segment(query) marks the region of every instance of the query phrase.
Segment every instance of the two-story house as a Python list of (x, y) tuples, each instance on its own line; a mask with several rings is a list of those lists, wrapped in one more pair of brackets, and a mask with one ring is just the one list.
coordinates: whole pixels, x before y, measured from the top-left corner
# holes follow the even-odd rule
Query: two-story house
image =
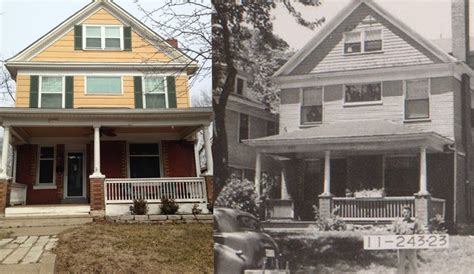
[[(453, 57), (418, 34), (371, 0), (354, 0), (329, 22), (274, 75), (282, 89), (279, 124), (281, 134), (247, 141), (249, 145), (256, 147), (259, 154), (271, 156), (283, 162), (284, 183), (289, 194), (281, 199), (290, 199), (294, 207), (294, 219), (310, 220), (314, 217), (312, 205), (318, 206), (321, 216), (329, 216), (335, 209), (343, 219), (350, 221), (389, 220), (399, 217), (402, 207), (409, 206), (420, 221), (426, 224), (436, 214), (441, 214), (451, 223), (465, 220), (470, 214), (472, 189), (471, 182), (471, 110), (472, 70), (467, 64), (469, 49), (466, 43), (468, 33), (467, 9), (464, 1), (453, 1)], [(363, 197), (364, 193), (372, 193), (370, 197)]]
[[(236, 78), (234, 92), (230, 94), (226, 108), (226, 123), (229, 161), (228, 159), (229, 173), (241, 179), (246, 179), (253, 181), (255, 177), (255, 173), (256, 153), (255, 148), (249, 146), (244, 143), (244, 140), (257, 138), (274, 135), (278, 133), (278, 120), (277, 116), (269, 111), (265, 105), (253, 98), (249, 83), (250, 75), (240, 70)], [(271, 171), (272, 159), (264, 159), (262, 170)]]
[[(191, 108), (188, 81), (196, 72), (198, 65), (177, 48), (177, 41), (164, 39), (111, 0), (94, 0), (19, 53), (8, 60), (6, 66), (17, 84), (15, 108), (0, 108), (0, 120), (5, 132), (4, 136), (0, 178), (0, 212), (8, 217), (47, 209), (31, 205), (58, 204), (54, 211), (65, 215), (81, 207), (69, 207), (60, 204), (85, 204), (81, 210), (96, 216), (126, 214), (134, 199), (147, 199), (151, 215), (159, 212), (158, 206), (162, 197), (172, 198), (181, 204), (180, 212), (189, 212), (195, 203), (206, 212), (207, 190), (204, 175), (212, 175), (212, 164), (205, 174), (201, 174), (198, 151), (195, 145), (197, 132), (208, 127), (212, 119), (212, 108)], [(6, 172), (8, 144), (14, 147), (14, 173), (12, 179)], [(208, 130), (204, 130), (207, 161), (212, 163)], [(10, 207), (11, 202), (27, 205)]]

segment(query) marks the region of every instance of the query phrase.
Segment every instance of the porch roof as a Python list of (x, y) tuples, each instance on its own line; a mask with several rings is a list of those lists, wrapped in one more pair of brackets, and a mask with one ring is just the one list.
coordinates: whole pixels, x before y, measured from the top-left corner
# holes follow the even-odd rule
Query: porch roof
[(335, 151), (378, 150), (407, 149), (418, 148), (425, 145), (429, 150), (444, 151), (444, 146), (455, 142), (435, 132), (425, 131), (418, 129), (407, 124), (397, 124), (393, 122), (382, 120), (368, 120), (366, 121), (349, 121), (318, 125), (313, 127), (304, 128), (291, 132), (255, 139), (245, 140), (245, 143), (258, 149), (263, 152), (287, 153), (298, 152), (323, 151), (330, 150)]
[(209, 125), (212, 120), (212, 108), (161, 109), (141, 109), (107, 108), (61, 109), (13, 108), (0, 108), (0, 122), (2, 125), (21, 126), (92, 126), (96, 125), (105, 126), (180, 126)]

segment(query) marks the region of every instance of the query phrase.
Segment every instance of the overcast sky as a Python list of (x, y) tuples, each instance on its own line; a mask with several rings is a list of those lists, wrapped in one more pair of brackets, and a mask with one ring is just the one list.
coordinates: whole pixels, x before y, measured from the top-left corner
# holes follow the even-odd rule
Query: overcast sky
[[(451, 38), (451, 0), (376, 0), (375, 2), (423, 36), (428, 39)], [(278, 4), (278, 7), (272, 12), (275, 17), (274, 24), (274, 31), (282, 38), (289, 43), (292, 48), (297, 49), (301, 48), (305, 43), (313, 37), (320, 28), (318, 28), (313, 31), (299, 26), (295, 20), (285, 9), (282, 4)], [(294, 1), (293, 3), (297, 10), (301, 12), (304, 18), (309, 19), (319, 18), (323, 16), (326, 18), (326, 22), (334, 18), (336, 14), (348, 4), (352, 0), (322, 0), (323, 4), (319, 7), (306, 7)], [(471, 34), (474, 29), (474, 20), (471, 18)], [(471, 7), (474, 3), (471, 0)]]

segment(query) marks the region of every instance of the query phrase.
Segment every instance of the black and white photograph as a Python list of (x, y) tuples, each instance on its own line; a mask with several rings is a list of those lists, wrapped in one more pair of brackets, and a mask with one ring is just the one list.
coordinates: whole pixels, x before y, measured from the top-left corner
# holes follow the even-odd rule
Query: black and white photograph
[(472, 103), (474, 56), (471, 51), (472, 5), (469, 0), (386, 0), (284, 1), (213, 1), (212, 33), (213, 37), (213, 95), (214, 123), (213, 141), (214, 181), (214, 231), (215, 273), (470, 273), (474, 264), (473, 186)]

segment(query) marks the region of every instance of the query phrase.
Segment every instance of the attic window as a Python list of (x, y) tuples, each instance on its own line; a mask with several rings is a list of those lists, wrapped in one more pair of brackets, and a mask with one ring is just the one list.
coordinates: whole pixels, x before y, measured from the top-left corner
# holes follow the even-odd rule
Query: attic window
[(351, 32), (344, 33), (344, 54), (364, 53), (369, 52), (376, 52), (382, 50), (382, 29), (365, 29)]
[(83, 43), (86, 49), (114, 50), (123, 50), (123, 33), (122, 26), (110, 26), (84, 25), (84, 39)]

